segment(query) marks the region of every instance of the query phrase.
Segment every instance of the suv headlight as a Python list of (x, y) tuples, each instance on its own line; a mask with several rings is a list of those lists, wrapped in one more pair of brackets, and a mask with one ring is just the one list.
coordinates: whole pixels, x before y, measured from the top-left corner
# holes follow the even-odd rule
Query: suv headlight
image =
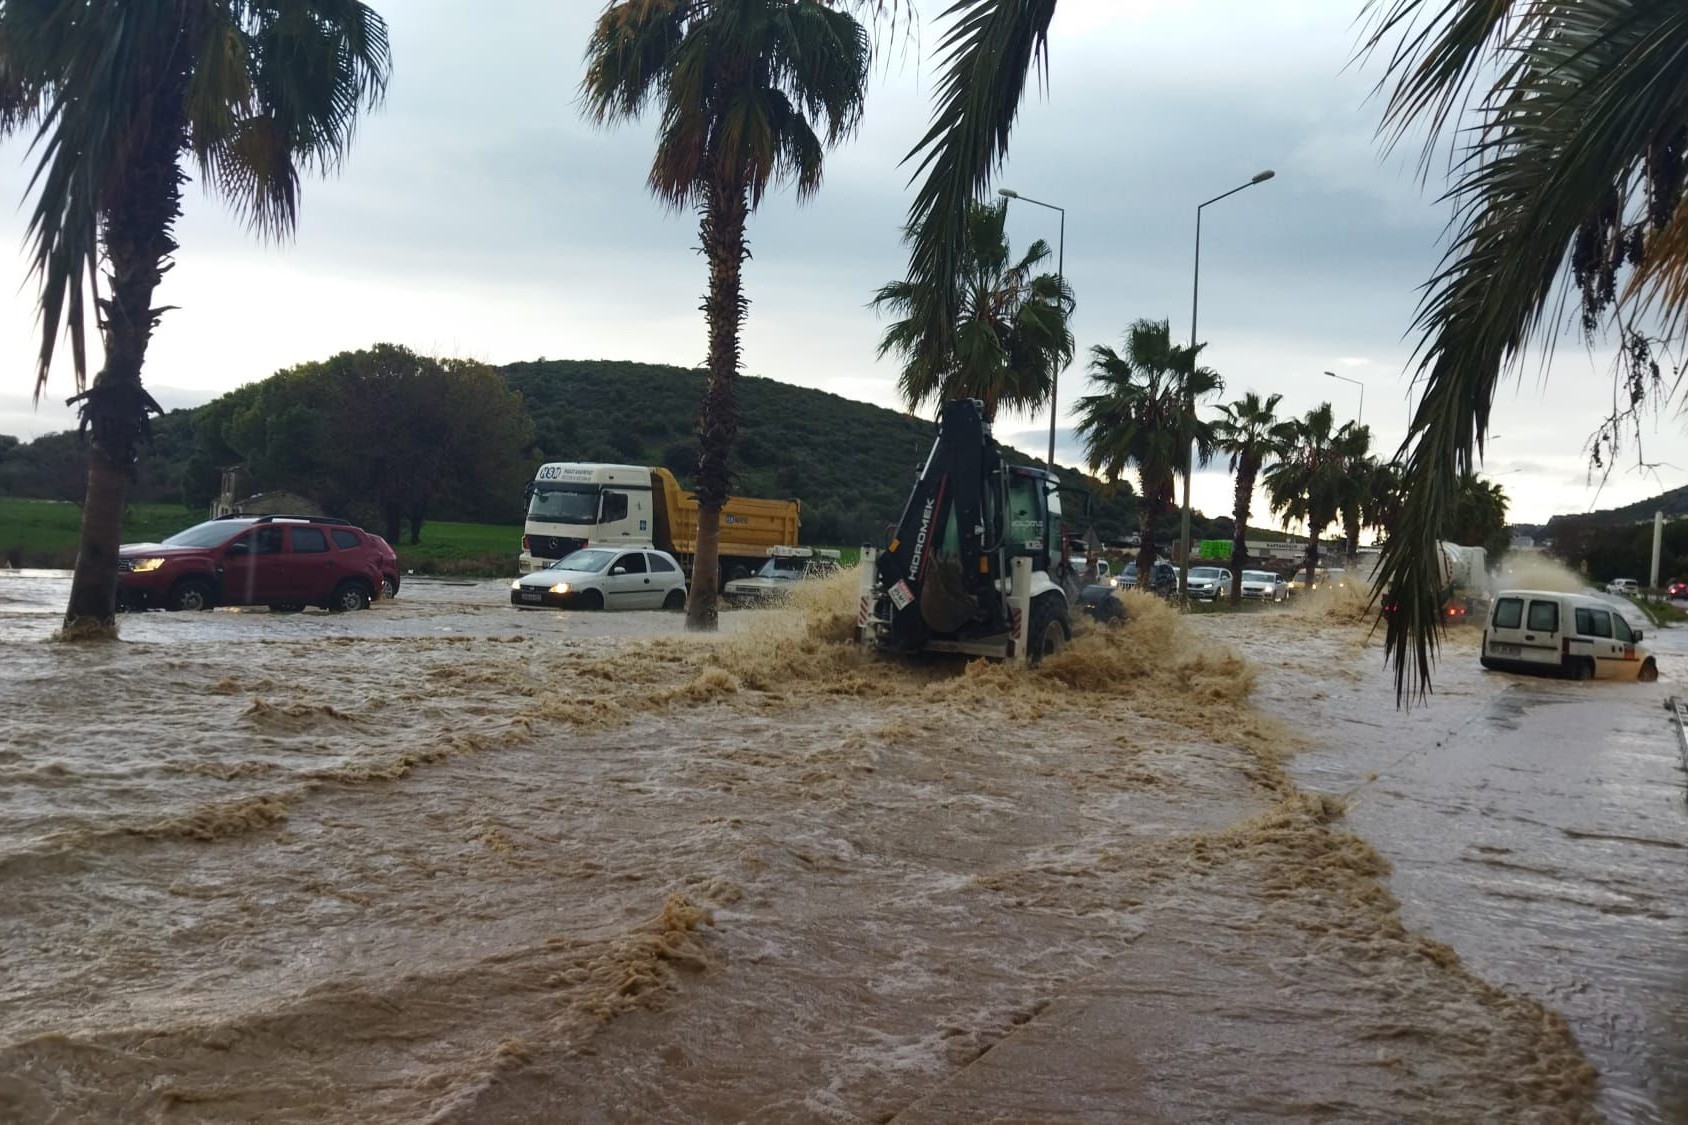
[(135, 559), (131, 561), (130, 570), (137, 573), (142, 573), (157, 570), (167, 561), (161, 557), (150, 557), (141, 559)]

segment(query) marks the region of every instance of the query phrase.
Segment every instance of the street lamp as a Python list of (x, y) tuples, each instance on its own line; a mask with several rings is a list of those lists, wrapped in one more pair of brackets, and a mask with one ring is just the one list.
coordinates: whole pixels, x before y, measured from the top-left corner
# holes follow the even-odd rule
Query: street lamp
[[(1065, 290), (1064, 267), (1064, 208), (1026, 197), (1009, 188), (1000, 188), (997, 195), (1008, 200), (1018, 200), (1057, 211), (1060, 215), (1057, 274), (1063, 291)], [(1058, 412), (1056, 395), (1059, 371), (1051, 371), (1050, 407), (1051, 411), (1047, 466), (1051, 474), (1055, 473), (1054, 458)]]
[[(1195, 263), (1192, 297), (1191, 353), (1192, 375), (1194, 369), (1197, 332), (1201, 222), (1202, 210), (1207, 206), (1274, 177), (1274, 171), (1268, 169), (1257, 173), (1249, 181), (1198, 205), (1196, 212)], [(1193, 472), (1194, 437), (1186, 447), (1186, 455), (1181, 523), (1181, 539), (1180, 600), (1188, 601), (1187, 582), (1189, 569), (1191, 506), (1191, 479)], [(1194, 416), (1193, 394), (1188, 394), (1186, 405), (1190, 415)], [(1186, 380), (1187, 393), (1193, 380)]]
[(1360, 396), (1359, 409), (1356, 420), (1356, 425), (1363, 425), (1363, 404), (1365, 384), (1361, 381), (1329, 371), (1323, 373), (1330, 377), (1356, 385), (1360, 388)]

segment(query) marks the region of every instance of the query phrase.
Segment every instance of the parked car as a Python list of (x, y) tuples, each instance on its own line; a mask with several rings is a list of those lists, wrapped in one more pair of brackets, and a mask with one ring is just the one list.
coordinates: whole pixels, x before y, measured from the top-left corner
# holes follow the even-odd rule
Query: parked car
[(284, 612), (315, 604), (336, 612), (364, 608), (384, 588), (398, 589), (396, 558), (389, 546), (343, 519), (310, 516), (268, 515), (224, 517), (196, 525), (154, 544), (123, 545), (119, 553), (119, 606), (126, 609), (204, 610), (219, 606), (265, 605)]
[(1653, 682), (1659, 677), (1656, 660), (1642, 644), (1643, 632), (1632, 627), (1613, 604), (1591, 596), (1528, 590), (1501, 591), (1491, 604), (1483, 637), (1480, 660), (1482, 667), (1499, 670), (1561, 674), (1576, 679), (1617, 679)]
[(621, 609), (684, 609), (687, 595), (684, 574), (675, 558), (665, 551), (648, 548), (595, 547), (578, 550), (511, 583), (511, 604), (519, 608)]
[[(1149, 592), (1163, 596), (1173, 594), (1178, 589), (1178, 570), (1168, 562), (1156, 561), (1152, 566)], [(1138, 586), (1138, 566), (1133, 562), (1126, 565), (1116, 581), (1119, 588), (1134, 588)]]
[(1688, 583), (1673, 578), (1666, 586), (1666, 594), (1669, 599), (1688, 598)]
[(1608, 583), (1606, 587), (1607, 593), (1618, 595), (1635, 595), (1640, 593), (1640, 587), (1638, 581), (1631, 578), (1618, 578)]
[(1267, 600), (1274, 602), (1282, 602), (1288, 597), (1288, 584), (1281, 576), (1273, 572), (1244, 570), (1241, 576), (1241, 595), (1242, 599)]
[(1203, 566), (1191, 568), (1188, 573), (1187, 595), (1190, 599), (1215, 601), (1229, 596), (1233, 579), (1231, 572), (1224, 568)]
[(768, 604), (782, 600), (794, 584), (801, 581), (826, 577), (838, 572), (840, 564), (840, 551), (816, 548), (774, 547), (769, 549), (769, 558), (755, 576), (727, 582), (721, 594), (728, 603), (737, 605)]

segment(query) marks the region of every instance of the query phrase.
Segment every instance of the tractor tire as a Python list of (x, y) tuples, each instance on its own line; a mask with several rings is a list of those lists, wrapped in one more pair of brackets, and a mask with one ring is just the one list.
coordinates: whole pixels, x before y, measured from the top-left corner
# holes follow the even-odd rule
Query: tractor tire
[(360, 580), (348, 579), (340, 583), (331, 594), (327, 607), (333, 613), (367, 609), (371, 601), (372, 593), (369, 587)]
[(1027, 639), (1029, 665), (1038, 666), (1044, 658), (1060, 651), (1071, 638), (1071, 629), (1067, 606), (1064, 600), (1053, 595), (1046, 594), (1033, 601)]
[(214, 590), (210, 582), (196, 578), (185, 578), (175, 584), (170, 591), (167, 600), (167, 608), (172, 611), (201, 611), (213, 608), (215, 601)]

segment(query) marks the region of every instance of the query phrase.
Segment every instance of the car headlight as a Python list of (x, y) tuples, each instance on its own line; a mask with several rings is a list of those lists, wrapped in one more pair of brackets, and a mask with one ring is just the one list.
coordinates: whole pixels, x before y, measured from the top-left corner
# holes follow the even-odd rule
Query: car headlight
[(522, 587), (522, 583), (519, 579), (512, 582), (511, 587), (512, 590), (520, 590)]
[(571, 585), (566, 582), (561, 582), (550, 587), (550, 593), (561, 595), (568, 594), (571, 590)]
[(157, 570), (167, 561), (161, 557), (151, 557), (133, 560), (130, 568), (132, 572), (142, 573)]

